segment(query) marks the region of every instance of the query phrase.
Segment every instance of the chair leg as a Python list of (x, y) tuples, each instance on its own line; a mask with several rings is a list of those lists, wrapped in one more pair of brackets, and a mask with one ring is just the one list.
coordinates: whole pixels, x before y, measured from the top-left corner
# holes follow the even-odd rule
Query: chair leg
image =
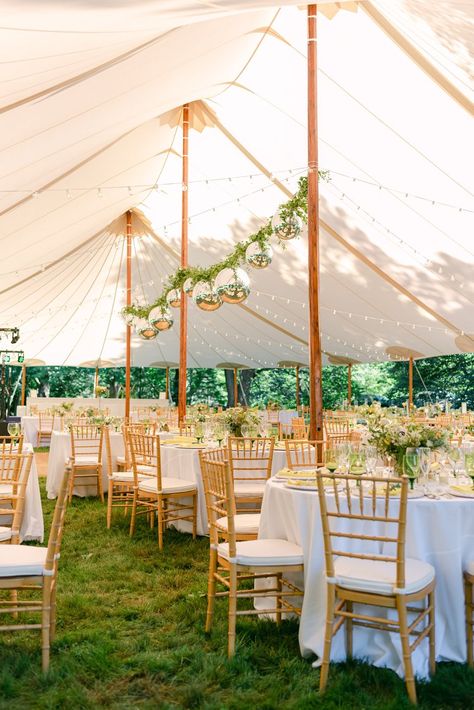
[(43, 591), (42, 618), (41, 628), (42, 644), (42, 669), (43, 673), (46, 673), (49, 667), (50, 649), (50, 632), (51, 602), (51, 582), (48, 580), (45, 584)]
[(229, 658), (233, 656), (235, 652), (236, 622), (237, 600), (237, 570), (235, 565), (231, 563), (229, 573), (229, 594), (228, 598), (229, 602), (228, 615), (228, 654)]
[[(346, 654), (348, 658), (352, 658), (353, 652), (353, 623), (352, 618), (347, 617), (345, 621), (346, 648)], [(345, 606), (347, 612), (352, 613), (353, 611), (353, 602), (349, 601), (346, 601)]]
[(97, 485), (98, 493), (100, 497), (102, 503), (105, 503), (104, 493), (102, 481), (102, 473), (101, 466), (99, 466), (97, 474)]
[(75, 473), (74, 468), (71, 473), (70, 483), (69, 490), (69, 498), (68, 502), (70, 503), (72, 502), (74, 483)]
[(436, 671), (436, 659), (435, 636), (435, 594), (434, 589), (428, 596), (428, 603), (430, 607), (429, 620), (431, 627), (429, 635), (429, 662), (430, 674), (433, 675)]
[(324, 692), (327, 684), (329, 668), (333, 632), (334, 612), (336, 596), (336, 589), (334, 584), (328, 584), (327, 589), (327, 607), (325, 633), (323, 656), (320, 672), (320, 684), (319, 688), (320, 692)]
[(107, 503), (107, 529), (110, 529), (111, 525), (112, 513), (112, 506), (114, 491), (114, 485), (112, 480), (109, 480), (108, 496)]
[(196, 539), (197, 531), (197, 494), (196, 492), (193, 496), (193, 516), (192, 529), (192, 533), (193, 539)]
[(132, 508), (130, 524), (130, 536), (132, 537), (135, 531), (136, 514), (137, 500), (137, 492), (135, 489), (133, 495)]
[[(163, 500), (160, 494), (157, 501), (157, 512), (158, 518), (157, 522), (158, 532), (158, 544), (160, 552), (163, 548), (163, 538), (164, 524), (165, 522), (164, 519)], [(152, 514), (155, 515), (155, 511), (153, 508)]]
[[(277, 594), (276, 601), (277, 606), (276, 619), (276, 623), (279, 624), (281, 623), (282, 615), (281, 609), (282, 607), (282, 598), (281, 594)], [(276, 586), (279, 593), (281, 593), (282, 589), (282, 575), (281, 573), (276, 576)]]
[[(18, 606), (18, 592), (16, 589), (12, 589), (10, 593), (10, 598), (11, 602), (17, 606)], [(18, 612), (13, 610), (12, 614), (13, 618), (17, 619), (18, 617)]]
[(402, 650), (403, 660), (405, 675), (405, 681), (409, 698), (413, 704), (417, 704), (417, 700), (415, 683), (413, 673), (410, 645), (408, 630), (408, 620), (407, 615), (406, 602), (402, 595), (397, 595), (396, 600), (399, 619), (399, 627)]
[(473, 647), (474, 643), (473, 635), (474, 623), (474, 601), (473, 596), (474, 586), (470, 581), (466, 575), (464, 579), (465, 599), (466, 639), (467, 637), (467, 661), (470, 667), (474, 667), (474, 651)]
[(212, 626), (215, 602), (216, 583), (215, 574), (217, 566), (217, 551), (211, 547), (210, 551), (210, 555), (208, 579), (208, 598), (206, 619), (205, 628), (205, 632), (209, 633)]

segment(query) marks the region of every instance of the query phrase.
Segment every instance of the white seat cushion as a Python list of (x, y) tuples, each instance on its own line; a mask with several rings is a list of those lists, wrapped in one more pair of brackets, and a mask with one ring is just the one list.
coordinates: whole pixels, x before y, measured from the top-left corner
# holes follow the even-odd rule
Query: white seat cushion
[(0, 545), (0, 577), (42, 576), (47, 554), (47, 548), (21, 545)]
[(5, 496), (11, 496), (13, 491), (13, 489), (12, 485), (6, 484), (0, 484), (0, 497)]
[(149, 465), (141, 464), (137, 466), (138, 471), (145, 473), (152, 474), (154, 474), (157, 468)]
[(234, 487), (235, 498), (244, 497), (263, 497), (264, 492), (265, 488), (265, 482), (247, 482), (239, 480), (235, 482)]
[[(196, 484), (189, 481), (173, 478), (162, 477), (162, 492), (165, 494), (192, 492), (197, 490)], [(145, 492), (157, 493), (157, 480), (155, 479), (139, 482), (138, 489)]]
[(75, 465), (77, 466), (81, 466), (81, 465), (85, 466), (87, 465), (94, 466), (98, 465), (98, 460), (97, 456), (77, 455), (74, 460)]
[(125, 456), (117, 456), (116, 459), (117, 463), (121, 465), (125, 464), (126, 460)]
[[(334, 566), (337, 583), (341, 587), (370, 593), (386, 595), (393, 594), (396, 587), (396, 564), (388, 562), (353, 558), (340, 557), (335, 560)], [(412, 593), (422, 589), (434, 579), (435, 571), (431, 564), (415, 559), (407, 558), (405, 562), (405, 593)]]
[[(261, 539), (247, 541), (237, 542), (236, 547), (236, 563), (241, 565), (252, 566), (291, 566), (303, 564), (303, 551), (301, 547), (285, 540), (273, 539)], [(218, 554), (225, 559), (229, 559), (229, 548), (228, 543), (220, 543), (218, 546)]]
[(474, 559), (467, 563), (465, 571), (469, 574), (474, 576)]
[(5, 541), (11, 539), (12, 533), (12, 532), (11, 528), (0, 526), (0, 541)]
[[(234, 516), (235, 532), (238, 534), (254, 534), (258, 533), (260, 521), (260, 514), (238, 514)], [(228, 527), (228, 519), (227, 516), (220, 518), (216, 521), (218, 526), (227, 531)]]
[[(110, 478), (114, 481), (121, 482), (125, 482), (134, 483), (134, 476), (133, 471), (122, 471), (118, 472), (113, 472)], [(143, 474), (137, 474), (138, 480), (148, 480), (148, 477)]]

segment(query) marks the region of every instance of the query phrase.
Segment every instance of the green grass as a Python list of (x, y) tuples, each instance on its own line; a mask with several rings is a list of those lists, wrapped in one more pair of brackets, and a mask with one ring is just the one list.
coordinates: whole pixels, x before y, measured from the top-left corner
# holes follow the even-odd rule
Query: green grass
[[(299, 653), (297, 622), (285, 621), (279, 629), (274, 623), (249, 618), (239, 621), (237, 654), (230, 662), (226, 656), (226, 602), (218, 600), (214, 632), (207, 638), (203, 631), (208, 550), (208, 539), (193, 541), (191, 537), (174, 531), (167, 532), (164, 552), (158, 553), (155, 534), (140, 520), (136, 537), (129, 539), (127, 522), (119, 513), (112, 531), (105, 530), (105, 508), (95, 500), (74, 499), (68, 510), (59, 575), (57, 636), (53, 648), (49, 675), (41, 676), (39, 634), (31, 632), (4, 633), (0, 638), (0, 709), (67, 708), (74, 710), (94, 708), (202, 708), (208, 710), (227, 708), (284, 709), (322, 708), (326, 710), (364, 709), (397, 710), (409, 707), (403, 682), (393, 672), (354, 662), (332, 666), (328, 690), (322, 698), (316, 692), (319, 674)], [(418, 684), (420, 707), (446, 710), (474, 708), (474, 673), (461, 664), (440, 664), (433, 682)], [(48, 531), (54, 502), (44, 500), (46, 527)]]

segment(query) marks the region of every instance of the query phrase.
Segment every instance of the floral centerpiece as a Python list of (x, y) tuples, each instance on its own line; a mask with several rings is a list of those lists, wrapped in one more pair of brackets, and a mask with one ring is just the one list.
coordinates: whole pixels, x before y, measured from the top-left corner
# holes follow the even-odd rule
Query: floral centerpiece
[(106, 396), (108, 392), (108, 388), (105, 386), (101, 385), (97, 385), (95, 388), (95, 396), (98, 397), (104, 397)]
[(267, 405), (267, 409), (274, 411), (279, 410), (281, 407), (280, 402), (277, 400), (268, 400)]
[(232, 436), (242, 436), (242, 427), (246, 425), (247, 426), (258, 428), (261, 422), (260, 417), (256, 411), (252, 409), (246, 409), (242, 407), (228, 408), (225, 412), (217, 415), (227, 428)]
[(74, 405), (73, 402), (64, 402), (59, 405), (52, 408), (53, 415), (58, 416), (62, 418), (71, 413)]
[(448, 443), (448, 429), (435, 426), (430, 427), (414, 421), (405, 422), (400, 419), (386, 417), (381, 414), (368, 416), (368, 426), (370, 434), (368, 443), (375, 446), (381, 454), (393, 456), (396, 462), (395, 466), (400, 471), (404, 454), (409, 447), (423, 447), (431, 449), (446, 447)]

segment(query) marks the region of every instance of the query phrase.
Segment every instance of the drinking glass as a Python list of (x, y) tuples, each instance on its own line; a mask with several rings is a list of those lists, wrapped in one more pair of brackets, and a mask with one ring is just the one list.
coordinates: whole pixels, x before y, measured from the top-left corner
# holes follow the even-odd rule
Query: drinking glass
[(403, 458), (403, 473), (409, 478), (410, 482), (410, 489), (413, 490), (414, 488), (414, 483), (418, 476), (420, 471), (420, 458), (416, 448), (410, 447), (406, 449), (406, 452)]
[(470, 477), (472, 482), (473, 490), (474, 488), (474, 447), (471, 443), (470, 445), (465, 445), (464, 450), (464, 462), (466, 475)]
[(327, 448), (324, 453), (324, 463), (326, 468), (332, 473), (337, 469), (337, 452), (335, 448)]
[(202, 443), (204, 435), (204, 430), (203, 423), (201, 422), (196, 422), (194, 429), (194, 433), (198, 443)]
[(449, 463), (453, 474), (456, 478), (459, 467), (462, 462), (462, 452), (460, 448), (456, 447), (449, 447), (447, 454)]
[(340, 443), (336, 445), (336, 457), (337, 469), (343, 473), (347, 473), (349, 468), (349, 456), (350, 448), (348, 444), (344, 443)]
[(369, 475), (373, 475), (376, 470), (377, 460), (378, 456), (376, 447), (369, 445), (364, 448), (365, 454), (365, 460), (366, 470)]
[[(366, 456), (365, 452), (361, 449), (353, 449), (349, 454), (349, 473), (358, 476), (362, 476), (366, 471)], [(356, 485), (360, 485), (359, 480)]]
[(431, 449), (428, 447), (418, 447), (417, 449), (419, 457), (420, 463), (420, 468), (421, 474), (423, 478), (427, 478), (430, 470), (431, 464)]
[(225, 430), (224, 426), (220, 423), (219, 423), (215, 425), (214, 432), (214, 436), (217, 441), (219, 447), (221, 447), (223, 441), (225, 437)]
[(8, 432), (13, 438), (18, 436), (20, 432), (20, 427), (18, 423), (17, 423), (12, 422), (8, 423), (7, 428)]

